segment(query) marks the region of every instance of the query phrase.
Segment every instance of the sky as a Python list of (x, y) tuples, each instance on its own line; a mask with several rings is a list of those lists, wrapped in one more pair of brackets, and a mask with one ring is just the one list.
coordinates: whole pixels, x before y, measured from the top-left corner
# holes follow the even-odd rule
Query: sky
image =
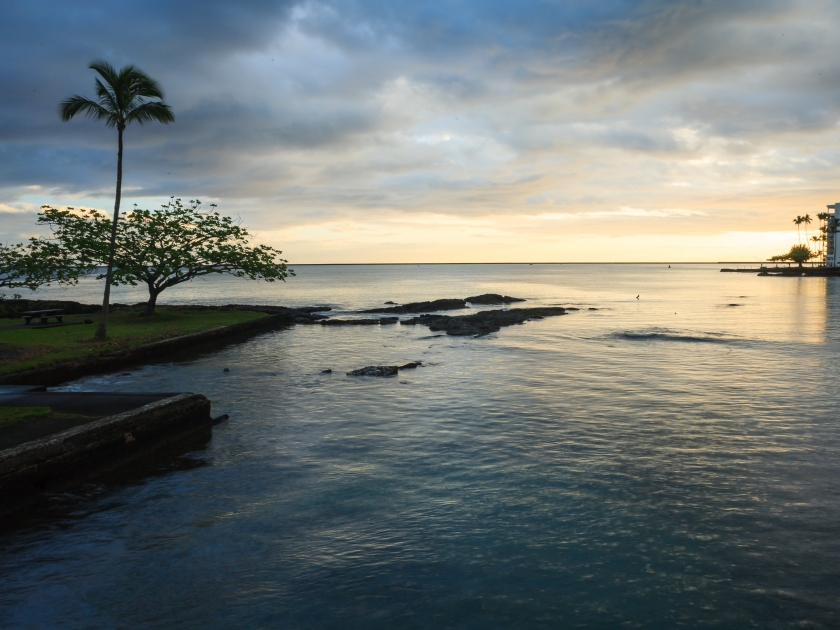
[(73, 94), (94, 96), (93, 60), (103, 59), (118, 67), (132, 63), (159, 81), (176, 118), (173, 124), (132, 125), (125, 132), (123, 206), (155, 207), (171, 196), (217, 203), (221, 212), (239, 217), (260, 242), (279, 248), (292, 263), (698, 261), (757, 261), (786, 251), (799, 239), (792, 218), (840, 201), (840, 1), (755, 0), (675, 1), (446, 0), (399, 2), (376, 0), (184, 0), (110, 1), (4, 0), (0, 10), (0, 242), (16, 242), (40, 232), (35, 220), (40, 205), (92, 207), (112, 213), (116, 175), (116, 130), (83, 118), (60, 122), (57, 103)]

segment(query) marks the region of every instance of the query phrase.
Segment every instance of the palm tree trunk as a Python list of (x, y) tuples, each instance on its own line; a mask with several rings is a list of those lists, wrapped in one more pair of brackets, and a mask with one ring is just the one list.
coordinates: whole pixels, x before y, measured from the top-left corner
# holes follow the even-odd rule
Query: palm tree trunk
[(115, 250), (115, 245), (121, 197), (122, 164), (123, 152), (123, 134), (124, 126), (118, 125), (118, 153), (117, 176), (115, 204), (110, 240), (109, 255), (102, 309), (99, 322), (93, 339), (104, 340), (107, 336), (106, 330), (109, 305), (110, 290), (112, 279), (113, 265)]

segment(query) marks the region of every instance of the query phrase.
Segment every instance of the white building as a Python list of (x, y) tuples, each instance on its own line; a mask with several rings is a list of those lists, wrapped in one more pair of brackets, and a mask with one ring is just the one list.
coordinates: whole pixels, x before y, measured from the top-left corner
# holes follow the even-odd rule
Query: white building
[(827, 233), (825, 266), (830, 267), (840, 267), (840, 249), (837, 245), (837, 238), (838, 234), (829, 228), (840, 218), (840, 202), (827, 206), (829, 217), (827, 223), (829, 227)]

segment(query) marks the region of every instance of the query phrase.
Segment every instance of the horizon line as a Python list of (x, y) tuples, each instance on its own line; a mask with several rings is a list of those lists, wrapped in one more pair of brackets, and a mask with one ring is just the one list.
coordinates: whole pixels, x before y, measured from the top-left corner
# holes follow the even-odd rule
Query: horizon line
[[(680, 262), (658, 261), (624, 262), (609, 261), (587, 262), (570, 261), (560, 262), (527, 262), (505, 261), (503, 262), (373, 262), (349, 263), (299, 263), (287, 262), (289, 266), (295, 265), (300, 266), (358, 266), (411, 265), (703, 265), (744, 264), (756, 265), (772, 261), (698, 261)], [(783, 261), (779, 261), (783, 264), (796, 264)]]

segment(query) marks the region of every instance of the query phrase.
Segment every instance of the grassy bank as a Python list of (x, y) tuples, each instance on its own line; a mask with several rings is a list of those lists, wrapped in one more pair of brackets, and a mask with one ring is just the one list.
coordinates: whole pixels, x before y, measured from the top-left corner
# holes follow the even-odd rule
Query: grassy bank
[(0, 429), (17, 424), (24, 421), (36, 419), (49, 415), (51, 411), (49, 407), (10, 407), (0, 406)]
[[(0, 376), (35, 368), (46, 367), (57, 363), (91, 358), (165, 339), (248, 321), (263, 317), (265, 313), (233, 310), (228, 311), (180, 309), (175, 307), (158, 307), (156, 314), (150, 317), (143, 315), (140, 310), (121, 310), (109, 315), (108, 328), (109, 338), (105, 341), (92, 340), (95, 324), (82, 324), (85, 318), (96, 320), (94, 316), (88, 315), (68, 316), (64, 320), (75, 325), (41, 329), (30, 329), (22, 328), (0, 331)], [(21, 320), (0, 319), (0, 325), (17, 323)]]

